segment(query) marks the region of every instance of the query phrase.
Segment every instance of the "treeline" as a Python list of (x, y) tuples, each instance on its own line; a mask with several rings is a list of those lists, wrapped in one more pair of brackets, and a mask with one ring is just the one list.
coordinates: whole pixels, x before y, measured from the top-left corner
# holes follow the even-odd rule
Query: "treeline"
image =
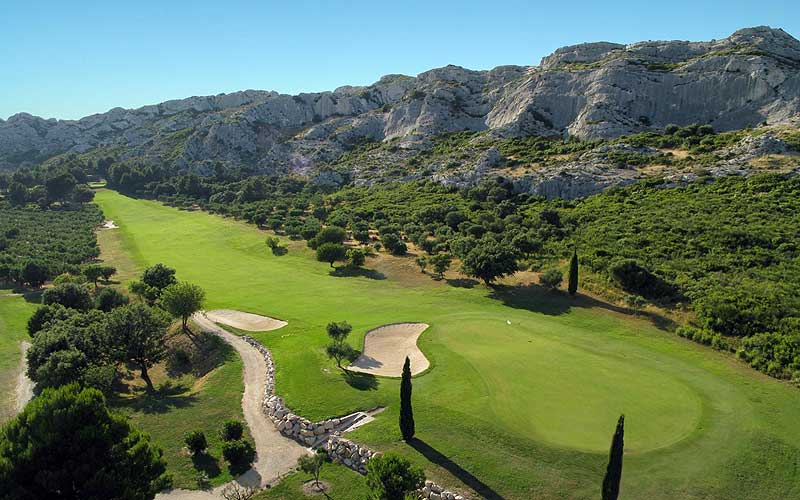
[(94, 193), (87, 184), (94, 178), (98, 170), (105, 168), (114, 161), (110, 158), (103, 159), (96, 162), (88, 162), (75, 155), (67, 155), (49, 161), (39, 166), (32, 168), (20, 169), (12, 173), (0, 173), (0, 192), (4, 193), (5, 200), (13, 207), (21, 207), (30, 203), (35, 204), (44, 209), (56, 204), (67, 207), (74, 203), (81, 204), (93, 201)]
[(55, 281), (55, 286), (46, 290), (42, 296), (42, 304), (29, 319), (27, 329), (33, 340), (27, 355), (29, 376), (39, 388), (54, 387), (75, 383), (109, 392), (116, 378), (118, 366), (128, 364), (137, 368), (150, 391), (155, 390), (147, 370), (164, 359), (167, 353), (167, 330), (172, 318), (182, 319), (182, 332), (195, 342), (195, 336), (188, 327), (188, 318), (201, 308), (205, 298), (205, 292), (194, 284), (176, 281), (175, 270), (161, 264), (157, 264), (144, 270), (141, 280), (131, 282), (129, 289), (139, 300), (130, 305), (128, 297), (114, 288), (98, 286), (97, 280), (103, 275), (112, 276), (116, 269), (102, 266), (92, 266), (85, 269), (82, 275), (62, 275)]

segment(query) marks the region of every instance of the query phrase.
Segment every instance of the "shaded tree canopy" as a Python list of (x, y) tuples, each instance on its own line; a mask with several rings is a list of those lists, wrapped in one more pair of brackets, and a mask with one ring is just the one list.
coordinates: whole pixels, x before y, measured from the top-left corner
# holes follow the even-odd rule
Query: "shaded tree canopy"
[(165, 475), (166, 465), (161, 450), (151, 443), (149, 437), (132, 427), (126, 418), (109, 412), (101, 393), (94, 389), (81, 389), (74, 384), (55, 389), (47, 389), (27, 405), (17, 417), (5, 425), (0, 432), (0, 497), (18, 499), (66, 499), (75, 500), (111, 498), (150, 499), (169, 484), (169, 478)]

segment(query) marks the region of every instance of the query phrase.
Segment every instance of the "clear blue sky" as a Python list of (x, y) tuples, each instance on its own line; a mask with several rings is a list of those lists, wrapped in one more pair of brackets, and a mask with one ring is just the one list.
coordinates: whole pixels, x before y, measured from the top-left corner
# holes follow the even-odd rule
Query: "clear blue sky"
[(767, 24), (800, 37), (800, 9), (796, 0), (726, 1), (675, 0), (655, 2), (644, 0), (610, 1), (394, 1), (191, 1), (163, 0), (158, 1), (0, 0), (0, 118), (22, 111), (46, 117), (76, 118), (117, 107), (136, 107), (169, 99), (248, 89), (272, 89), (287, 93), (328, 90), (344, 84), (366, 85), (389, 73), (415, 74), (451, 63), (474, 69), (487, 69), (501, 64), (537, 65), (541, 58), (562, 45), (603, 40), (625, 43), (650, 39), (704, 40), (724, 37), (741, 27)]

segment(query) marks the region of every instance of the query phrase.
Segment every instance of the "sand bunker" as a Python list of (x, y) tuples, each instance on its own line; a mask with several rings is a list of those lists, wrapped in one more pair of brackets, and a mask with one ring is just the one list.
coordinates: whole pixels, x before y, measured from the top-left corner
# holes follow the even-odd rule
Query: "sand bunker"
[(276, 330), (289, 324), (284, 321), (260, 315), (235, 310), (223, 309), (208, 311), (205, 314), (211, 321), (224, 324), (238, 329), (256, 332)]
[(366, 333), (365, 337), (363, 354), (353, 363), (347, 367), (349, 370), (376, 375), (399, 377), (402, 373), (402, 368), (407, 355), (410, 360), (412, 374), (417, 374), (427, 369), (430, 365), (427, 359), (417, 346), (417, 339), (429, 325), (422, 323), (398, 323), (381, 326)]

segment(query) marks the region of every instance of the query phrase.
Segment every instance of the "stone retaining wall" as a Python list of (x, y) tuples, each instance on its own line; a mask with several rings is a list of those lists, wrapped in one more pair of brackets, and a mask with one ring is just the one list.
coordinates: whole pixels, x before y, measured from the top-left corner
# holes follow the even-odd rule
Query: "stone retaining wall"
[[(270, 351), (258, 341), (246, 335), (241, 335), (243, 340), (258, 350), (264, 357), (267, 368), (267, 380), (262, 408), (267, 417), (274, 423), (280, 433), (307, 446), (323, 447), (332, 460), (362, 474), (366, 474), (368, 460), (380, 453), (340, 436), (340, 428), (348, 426), (352, 416), (329, 419), (314, 423), (291, 412), (280, 397), (275, 394), (275, 367)], [(465, 500), (462, 496), (448, 491), (430, 481), (426, 481), (424, 487), (419, 490), (420, 498), (427, 500)]]

